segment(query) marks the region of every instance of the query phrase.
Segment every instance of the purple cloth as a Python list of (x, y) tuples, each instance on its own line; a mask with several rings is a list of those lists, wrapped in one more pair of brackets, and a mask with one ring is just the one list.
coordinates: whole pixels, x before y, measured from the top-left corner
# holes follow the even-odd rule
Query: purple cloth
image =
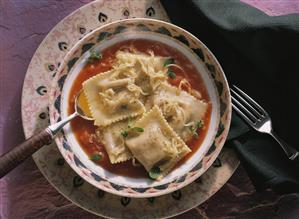
[(299, 1), (297, 0), (239, 0), (250, 5), (262, 11), (268, 15), (271, 16), (278, 16), (291, 14), (299, 12)]
[[(21, 98), (23, 82), (26, 71), (32, 56), (40, 43), (50, 30), (63, 18), (75, 10), (91, 0), (79, 1), (80, 0), (50, 1), (42, 1), (28, 0), (24, 1), (14, 0), (8, 1), (0, 1), (0, 154), (21, 143), (24, 139), (21, 117)], [(30, 158), (26, 163), (15, 169), (0, 181), (0, 218), (22, 218), (26, 216), (25, 212), (29, 212), (28, 207), (34, 208), (37, 203), (27, 203), (26, 199), (29, 200), (35, 197), (35, 202), (38, 196), (43, 197), (52, 194), (52, 196), (64, 201), (64, 203), (69, 203), (64, 199), (54, 190), (39, 172)], [(46, 203), (52, 198), (46, 198), (38, 204), (44, 203), (46, 208), (50, 205)], [(35, 184), (45, 191), (34, 191)]]

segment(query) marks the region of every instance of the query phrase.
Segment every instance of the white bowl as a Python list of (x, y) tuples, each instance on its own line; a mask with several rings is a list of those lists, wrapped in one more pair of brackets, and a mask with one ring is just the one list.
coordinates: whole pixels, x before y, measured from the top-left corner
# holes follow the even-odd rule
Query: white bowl
[(199, 149), (184, 163), (180, 167), (175, 169), (160, 181), (155, 181), (145, 178), (135, 178), (120, 176), (110, 172), (91, 161), (88, 156), (81, 147), (68, 124), (64, 129), (64, 133), (56, 138), (56, 142), (61, 153), (72, 168), (84, 179), (98, 188), (117, 195), (142, 198), (163, 195), (183, 187), (190, 183), (206, 171), (213, 161), (211, 158), (213, 153), (219, 153), (223, 145), (227, 135), (230, 123), (231, 111), (230, 95), (227, 82), (224, 74), (219, 64), (216, 59), (203, 43), (186, 31), (174, 25), (165, 22), (148, 19), (129, 19), (112, 23), (95, 30), (86, 36), (75, 45), (66, 56), (59, 69), (51, 90), (50, 111), (50, 115), (51, 123), (55, 123), (60, 118), (64, 118), (68, 116), (68, 100), (71, 88), (75, 79), (85, 65), (89, 55), (86, 48), (100, 51), (116, 43), (130, 39), (147, 39), (161, 42), (177, 49), (187, 57), (197, 69), (206, 86), (212, 107), (211, 117), (210, 122), (206, 136)]

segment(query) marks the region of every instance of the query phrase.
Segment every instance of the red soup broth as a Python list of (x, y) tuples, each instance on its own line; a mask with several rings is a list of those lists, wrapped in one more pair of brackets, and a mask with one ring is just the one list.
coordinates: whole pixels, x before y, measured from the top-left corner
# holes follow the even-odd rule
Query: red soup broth
[[(153, 51), (155, 55), (170, 57), (174, 58), (175, 62), (185, 70), (184, 72), (177, 68), (173, 67), (172, 69), (176, 75), (175, 79), (168, 78), (169, 83), (175, 86), (178, 86), (180, 81), (184, 78), (191, 84), (192, 88), (200, 92), (203, 100), (204, 100), (208, 103), (208, 110), (203, 119), (204, 121), (204, 126), (198, 132), (198, 138), (193, 138), (186, 143), (192, 151), (177, 164), (175, 168), (177, 168), (193, 155), (198, 149), (206, 136), (209, 125), (211, 112), (211, 106), (208, 94), (203, 81), (199, 75), (194, 65), (181, 53), (176, 49), (162, 43), (155, 41), (140, 39), (135, 39), (133, 40), (123, 41), (105, 49), (101, 52), (103, 56), (101, 60), (85, 66), (78, 75), (73, 84), (71, 90), (68, 103), (69, 104), (68, 113), (70, 114), (74, 112), (74, 102), (76, 95), (82, 87), (83, 82), (93, 76), (111, 69), (115, 54), (119, 50), (125, 50), (134, 47), (138, 52), (148, 53), (148, 51)], [(77, 140), (86, 153), (90, 156), (97, 152), (102, 152), (102, 158), (98, 161), (94, 161), (99, 165), (114, 174), (136, 178), (147, 177), (146, 170), (141, 166), (133, 166), (131, 160), (117, 164), (111, 164), (108, 155), (105, 150), (104, 145), (98, 142), (90, 141), (91, 137), (95, 132), (96, 127), (93, 125), (93, 121), (88, 121), (79, 117), (71, 121), (71, 128)]]

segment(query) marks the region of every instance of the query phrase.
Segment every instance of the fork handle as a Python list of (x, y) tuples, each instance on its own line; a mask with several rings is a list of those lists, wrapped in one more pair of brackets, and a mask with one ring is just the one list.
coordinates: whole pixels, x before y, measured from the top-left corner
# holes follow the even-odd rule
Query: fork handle
[(297, 156), (298, 158), (299, 152), (297, 150), (290, 146), (283, 140), (279, 137), (278, 137), (272, 130), (269, 134), (279, 143), (281, 147), (284, 151), (290, 160), (294, 160)]

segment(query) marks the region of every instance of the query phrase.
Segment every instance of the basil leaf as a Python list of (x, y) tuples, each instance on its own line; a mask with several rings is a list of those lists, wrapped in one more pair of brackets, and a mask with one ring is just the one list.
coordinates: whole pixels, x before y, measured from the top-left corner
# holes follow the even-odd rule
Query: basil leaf
[(98, 161), (102, 159), (100, 158), (102, 158), (100, 154), (96, 154), (96, 153), (92, 155), (90, 159), (93, 161)]
[(102, 57), (103, 56), (99, 53), (95, 51), (91, 51), (90, 54), (89, 59), (88, 57), (88, 62), (91, 63), (95, 61), (96, 60), (100, 60)]
[(176, 74), (170, 69), (169, 68), (167, 74), (169, 78), (174, 79), (176, 76)]
[(198, 135), (197, 130), (203, 127), (203, 121), (201, 120), (198, 120), (194, 121), (192, 126), (189, 127), (190, 131), (191, 131), (193, 136), (197, 138), (198, 138)]
[(196, 122), (195, 120), (195, 125), (196, 129), (204, 127), (203, 126), (203, 121), (201, 120), (197, 120)]
[(159, 167), (158, 166), (154, 166), (149, 172), (150, 173), (148, 173), (150, 178), (155, 180), (161, 175), (161, 171)]
[(135, 131), (140, 132), (144, 132), (144, 129), (140, 127), (133, 127), (132, 130)]
[(123, 137), (127, 137), (128, 135), (128, 130), (123, 130), (121, 133), (121, 134)]
[(174, 63), (174, 59), (173, 58), (169, 58), (165, 60), (164, 63), (164, 67), (165, 67), (170, 64), (173, 64)]

